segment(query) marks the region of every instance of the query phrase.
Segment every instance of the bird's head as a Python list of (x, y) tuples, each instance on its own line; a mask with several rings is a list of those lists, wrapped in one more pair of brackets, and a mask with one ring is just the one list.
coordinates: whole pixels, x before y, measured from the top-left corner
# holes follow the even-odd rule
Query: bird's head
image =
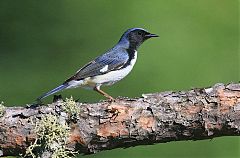
[(129, 48), (137, 49), (144, 41), (150, 38), (155, 37), (159, 37), (158, 35), (149, 33), (147, 30), (140, 28), (131, 28), (133, 29), (128, 29), (122, 36), (119, 42), (127, 44)]

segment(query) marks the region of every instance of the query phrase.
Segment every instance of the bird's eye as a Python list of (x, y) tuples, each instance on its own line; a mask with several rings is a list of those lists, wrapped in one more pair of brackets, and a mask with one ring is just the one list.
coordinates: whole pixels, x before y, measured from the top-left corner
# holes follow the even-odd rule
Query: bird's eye
[(139, 30), (138, 35), (142, 35), (142, 31), (141, 33)]

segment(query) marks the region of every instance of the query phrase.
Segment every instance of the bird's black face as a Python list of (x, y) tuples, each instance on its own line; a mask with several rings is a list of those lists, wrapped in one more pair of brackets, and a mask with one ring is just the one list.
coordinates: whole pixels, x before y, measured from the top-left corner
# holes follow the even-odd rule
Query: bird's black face
[(130, 32), (129, 33), (128, 37), (130, 44), (131, 47), (135, 47), (137, 48), (146, 40), (153, 37), (158, 37), (158, 35), (152, 34), (146, 31), (146, 30), (141, 29), (137, 29), (135, 30), (134, 30)]

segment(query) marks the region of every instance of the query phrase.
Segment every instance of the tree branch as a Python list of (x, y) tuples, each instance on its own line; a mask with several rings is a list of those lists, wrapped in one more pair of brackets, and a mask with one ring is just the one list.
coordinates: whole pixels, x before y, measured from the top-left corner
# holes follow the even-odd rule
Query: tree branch
[[(206, 88), (194, 89), (189, 91), (171, 92), (165, 92), (149, 94), (144, 94), (143, 97), (131, 99), (125, 98), (119, 98), (114, 102), (111, 103), (106, 101), (92, 104), (77, 103), (77, 107), (81, 111), (75, 116), (62, 108), (67, 104), (60, 101), (55, 102), (46, 106), (41, 106), (36, 108), (10, 107), (5, 109), (5, 113), (0, 119), (0, 147), (3, 155), (17, 155), (21, 153), (25, 153), (26, 149), (35, 141), (41, 143), (48, 142), (46, 138), (42, 139), (36, 129), (38, 126), (38, 132), (41, 124), (37, 124), (45, 117), (51, 115), (56, 116), (61, 125), (63, 121), (70, 128), (69, 132), (66, 136), (66, 146), (68, 150), (73, 149), (78, 152), (87, 154), (109, 149), (134, 146), (144, 144), (162, 143), (172, 141), (209, 139), (221, 136), (240, 136), (240, 84), (217, 84), (212, 87)], [(46, 154), (44, 150), (40, 153)], [(51, 156), (53, 152), (49, 150)]]

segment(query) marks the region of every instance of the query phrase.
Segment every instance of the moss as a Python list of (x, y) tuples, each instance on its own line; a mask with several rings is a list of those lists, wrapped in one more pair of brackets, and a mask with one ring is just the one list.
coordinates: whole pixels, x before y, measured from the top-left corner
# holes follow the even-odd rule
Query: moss
[(5, 111), (5, 106), (3, 104), (5, 103), (1, 102), (0, 105), (0, 117), (2, 117), (4, 115)]
[(51, 153), (53, 158), (69, 158), (73, 156), (74, 156), (75, 152), (71, 151), (72, 150), (67, 149), (66, 145), (67, 143), (67, 139), (70, 133), (70, 129), (66, 123), (65, 122), (63, 123), (59, 121), (59, 117), (55, 115), (49, 114), (47, 114), (40, 120), (36, 123), (35, 131), (37, 135), (37, 138), (33, 144), (29, 146), (27, 150), (26, 151), (25, 157), (29, 156), (35, 158), (41, 156), (42, 153), (47, 151)]
[(64, 111), (68, 114), (70, 119), (72, 120), (76, 120), (78, 117), (80, 113), (80, 108), (78, 107), (76, 102), (74, 101), (72, 95), (70, 98), (66, 98), (66, 100), (67, 101), (63, 102), (62, 107), (63, 111)]
[[(65, 120), (66, 119), (62, 119), (62, 116), (59, 116), (51, 114), (48, 114), (44, 116), (40, 120), (36, 122), (36, 125), (34, 130), (37, 135), (37, 139), (27, 148), (26, 152), (25, 157), (31, 157), (35, 158), (40, 157), (46, 152), (51, 153), (51, 157), (54, 158), (69, 158), (73, 157), (76, 152), (70, 151), (72, 150), (67, 149), (67, 138), (69, 137), (70, 133), (70, 128), (67, 124)], [(71, 98), (66, 98), (66, 102), (60, 102), (61, 108), (65, 113), (67, 113), (70, 120), (76, 120), (78, 117), (80, 113), (80, 109), (77, 105), (77, 103), (73, 100), (72, 96)]]

